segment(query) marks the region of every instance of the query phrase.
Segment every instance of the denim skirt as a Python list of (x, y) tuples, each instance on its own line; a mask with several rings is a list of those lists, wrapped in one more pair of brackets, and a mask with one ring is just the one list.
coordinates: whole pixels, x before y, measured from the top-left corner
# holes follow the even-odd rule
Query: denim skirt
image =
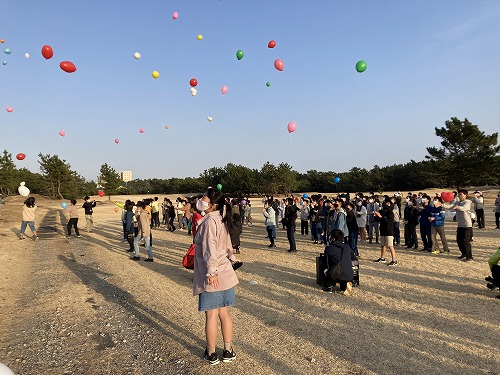
[(235, 303), (235, 286), (227, 290), (212, 292), (202, 292), (199, 297), (198, 311), (206, 311), (220, 308), (228, 306), (233, 306)]

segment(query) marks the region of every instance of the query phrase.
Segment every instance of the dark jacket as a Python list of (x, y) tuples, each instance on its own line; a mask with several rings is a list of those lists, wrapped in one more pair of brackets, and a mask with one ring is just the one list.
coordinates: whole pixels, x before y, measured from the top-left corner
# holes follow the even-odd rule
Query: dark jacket
[(382, 209), (378, 212), (383, 216), (380, 218), (380, 235), (383, 236), (393, 236), (394, 232), (394, 220), (393, 205), (388, 206), (384, 204)]
[(298, 208), (294, 205), (289, 205), (285, 207), (285, 212), (284, 223), (286, 226), (290, 226), (295, 227), (295, 222), (297, 218), (297, 214)]
[[(334, 241), (329, 245), (325, 247), (324, 253), (327, 259), (328, 269), (327, 274), (341, 261), (342, 272), (342, 276), (337, 280), (344, 281), (353, 281), (352, 261), (355, 257), (354, 253), (351, 249), (348, 244), (341, 241)], [(342, 253), (342, 259), (340, 258)]]
[(346, 209), (346, 213), (347, 227), (350, 234), (357, 232), (358, 232), (358, 227), (356, 219), (356, 216), (354, 212), (348, 209)]
[(404, 210), (404, 221), (406, 221), (409, 225), (416, 226), (419, 224), (418, 216), (418, 212), (417, 208), (408, 206), (406, 206)]
[(97, 206), (96, 205), (96, 202), (87, 202), (87, 201), (81, 206), (83, 207), (85, 211), (85, 215), (92, 215), (93, 211), (93, 207)]
[(424, 226), (431, 226), (431, 223), (428, 218), (432, 216), (431, 212), (432, 206), (429, 204), (428, 204), (422, 208), (419, 213), (420, 215), (419, 224), (420, 222), (421, 227)]
[(240, 236), (242, 232), (242, 225), (241, 220), (233, 220), (232, 227), (230, 231), (230, 237), (232, 246), (240, 246)]

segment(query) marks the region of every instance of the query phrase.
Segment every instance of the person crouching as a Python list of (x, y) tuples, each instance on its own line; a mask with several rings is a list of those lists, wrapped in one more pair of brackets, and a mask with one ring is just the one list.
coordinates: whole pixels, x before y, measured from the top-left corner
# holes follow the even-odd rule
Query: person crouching
[[(354, 254), (348, 243), (344, 243), (344, 235), (342, 231), (338, 229), (333, 229), (331, 233), (330, 242), (325, 248), (324, 253), (327, 260), (328, 268), (324, 271), (326, 276), (326, 287), (322, 290), (333, 294), (333, 286), (338, 282), (343, 295), (348, 296), (352, 295), (352, 284), (353, 278), (352, 261)], [(342, 274), (337, 278), (333, 279), (330, 277), (332, 269), (340, 263), (341, 264)]]

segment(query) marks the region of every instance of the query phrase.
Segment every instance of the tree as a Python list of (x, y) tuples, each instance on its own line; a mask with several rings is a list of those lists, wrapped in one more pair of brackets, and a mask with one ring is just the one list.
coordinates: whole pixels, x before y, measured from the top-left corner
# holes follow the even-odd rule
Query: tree
[(100, 184), (105, 188), (105, 192), (108, 196), (113, 195), (118, 193), (120, 187), (122, 182), (120, 176), (116, 171), (116, 170), (109, 166), (106, 163), (101, 166), (100, 171)]
[(478, 125), (474, 125), (466, 118), (462, 121), (455, 117), (445, 122), (445, 127), (439, 128), (435, 128), (436, 135), (442, 139), (440, 148), (434, 147), (427, 147), (427, 152), (430, 154), (425, 157), (431, 161), (431, 167), (440, 177), (442, 181), (446, 181), (449, 186), (454, 186), (458, 189), (462, 187), (470, 185), (472, 181), (495, 182), (496, 178), (495, 173), (492, 173), (492, 167), (497, 165), (496, 159), (497, 155), (500, 151), (500, 146), (497, 145), (498, 141), (498, 133), (487, 135), (479, 129)]
[(12, 160), (12, 155), (5, 150), (0, 158), (0, 191), (2, 194), (9, 195), (13, 193), (19, 185), (19, 183), (16, 178), (17, 176), (17, 171), (15, 165)]
[(298, 173), (292, 169), (292, 166), (285, 162), (281, 162), (276, 169), (277, 173), (277, 179), (279, 188), (279, 192), (284, 193), (290, 193), (296, 190), (298, 184), (297, 180), (298, 176)]
[(279, 187), (277, 179), (278, 177), (278, 172), (276, 167), (268, 161), (262, 167), (260, 171), (260, 179), (259, 184), (262, 188), (264, 193), (268, 195), (274, 195), (279, 192)]
[(39, 156), (40, 160), (38, 161), (45, 182), (44, 189), (47, 195), (55, 198), (58, 197), (62, 199), (65, 197), (73, 197), (81, 195), (81, 187), (85, 185), (85, 180), (74, 171), (72, 171), (70, 165), (64, 160), (59, 159), (58, 155), (42, 155), (40, 152)]

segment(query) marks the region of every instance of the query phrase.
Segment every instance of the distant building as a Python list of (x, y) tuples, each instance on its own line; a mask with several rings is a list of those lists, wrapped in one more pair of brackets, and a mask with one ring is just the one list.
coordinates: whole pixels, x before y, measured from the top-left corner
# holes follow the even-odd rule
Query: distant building
[(119, 174), (122, 181), (127, 182), (132, 181), (132, 171), (120, 171)]

